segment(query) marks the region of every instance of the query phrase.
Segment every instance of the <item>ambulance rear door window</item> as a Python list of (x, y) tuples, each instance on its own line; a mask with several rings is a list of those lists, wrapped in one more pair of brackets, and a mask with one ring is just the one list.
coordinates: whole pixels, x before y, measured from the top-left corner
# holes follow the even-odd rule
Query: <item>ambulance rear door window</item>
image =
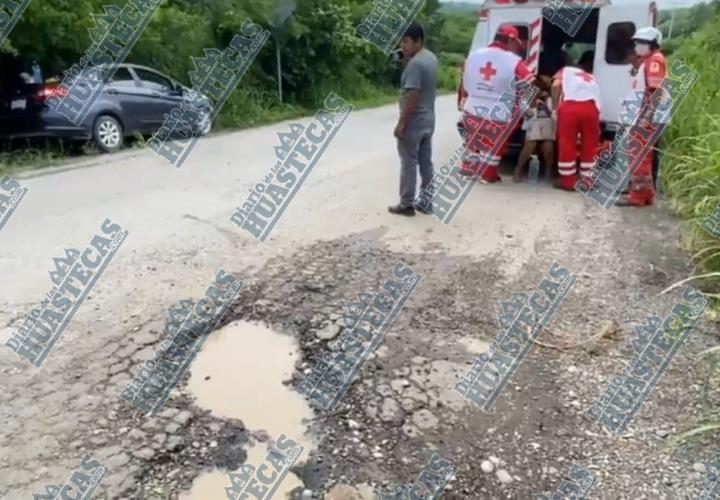
[(524, 60), (527, 56), (527, 50), (529, 35), (529, 26), (526, 24), (518, 24), (510, 23), (518, 30), (520, 39), (522, 41), (523, 49), (522, 53), (518, 55)]
[(608, 25), (607, 42), (605, 53), (605, 61), (609, 64), (624, 65), (629, 63), (634, 52), (634, 44), (632, 38), (636, 28), (633, 22), (619, 22)]

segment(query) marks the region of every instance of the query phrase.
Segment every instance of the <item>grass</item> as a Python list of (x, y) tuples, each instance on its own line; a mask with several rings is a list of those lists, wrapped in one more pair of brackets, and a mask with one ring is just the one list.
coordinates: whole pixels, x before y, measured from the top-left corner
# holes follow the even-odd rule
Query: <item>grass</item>
[(10, 148), (4, 144), (3, 149), (0, 153), (0, 176), (13, 173), (22, 170), (34, 170), (56, 165), (60, 162), (77, 156), (78, 152), (61, 141), (55, 141), (49, 139), (40, 144), (35, 144), (27, 143), (20, 149)]
[[(720, 14), (716, 14), (714, 19), (701, 30), (679, 44), (672, 58), (682, 61), (691, 68), (700, 72), (700, 78), (673, 117), (666, 135), (667, 142), (662, 167), (662, 182), (669, 199), (672, 210), (682, 218), (682, 244), (691, 254), (690, 262), (693, 266), (688, 284), (701, 290), (713, 302), (713, 307), (708, 313), (709, 322), (718, 322), (720, 307), (720, 239), (715, 238), (701, 227), (702, 221), (720, 205), (720, 91), (715, 76), (720, 69), (720, 33)], [(697, 358), (707, 369), (705, 388), (705, 408), (702, 418), (673, 440), (673, 444), (706, 437), (714, 438), (720, 430), (720, 409), (711, 406), (708, 391), (720, 385), (720, 346), (705, 350)], [(715, 339), (720, 345), (720, 336)]]

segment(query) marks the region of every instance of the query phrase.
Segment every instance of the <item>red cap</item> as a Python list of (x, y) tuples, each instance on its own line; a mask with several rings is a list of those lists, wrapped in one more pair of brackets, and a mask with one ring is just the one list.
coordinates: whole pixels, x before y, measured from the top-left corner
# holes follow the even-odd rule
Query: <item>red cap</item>
[(497, 35), (503, 35), (511, 39), (519, 40), (520, 37), (518, 29), (514, 26), (510, 24), (503, 24), (498, 28)]

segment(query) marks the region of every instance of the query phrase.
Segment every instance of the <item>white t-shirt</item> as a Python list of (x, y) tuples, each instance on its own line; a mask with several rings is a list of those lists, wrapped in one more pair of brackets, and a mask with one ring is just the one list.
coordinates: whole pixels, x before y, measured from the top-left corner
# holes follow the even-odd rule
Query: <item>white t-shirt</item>
[(559, 76), (562, 86), (563, 100), (568, 101), (576, 101), (580, 102), (594, 100), (599, 112), (601, 108), (600, 99), (600, 89), (592, 74), (586, 72), (579, 68), (573, 67), (566, 67), (559, 71)]
[[(477, 109), (493, 109), (504, 94), (510, 93), (515, 94), (513, 84), (516, 79), (516, 68), (521, 58), (515, 54), (502, 48), (490, 46), (478, 49), (470, 54), (466, 62), (463, 79), (464, 87), (468, 95), (465, 102), (464, 111), (469, 114), (479, 116)], [(503, 109), (499, 114), (493, 114), (493, 119), (500, 122), (510, 122), (512, 117), (512, 110)]]

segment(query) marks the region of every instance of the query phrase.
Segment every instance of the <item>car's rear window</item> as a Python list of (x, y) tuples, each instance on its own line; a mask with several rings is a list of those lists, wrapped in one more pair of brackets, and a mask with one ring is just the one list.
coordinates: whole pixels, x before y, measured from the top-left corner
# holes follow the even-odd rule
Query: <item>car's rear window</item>
[(136, 86), (135, 82), (131, 74), (127, 68), (123, 67), (118, 67), (115, 72), (111, 79), (112, 83), (117, 86)]
[(27, 73), (28, 71), (25, 64), (22, 60), (6, 55), (4, 57), (0, 57), (0, 67), (2, 67), (2, 71), (0, 71), (0, 95), (6, 95), (20, 89), (28, 88), (28, 85), (21, 76), (23, 72)]
[(632, 38), (636, 29), (634, 23), (630, 22), (619, 22), (608, 25), (607, 38), (607, 43), (605, 53), (605, 61), (609, 64), (621, 65), (628, 64), (634, 51), (634, 44)]

